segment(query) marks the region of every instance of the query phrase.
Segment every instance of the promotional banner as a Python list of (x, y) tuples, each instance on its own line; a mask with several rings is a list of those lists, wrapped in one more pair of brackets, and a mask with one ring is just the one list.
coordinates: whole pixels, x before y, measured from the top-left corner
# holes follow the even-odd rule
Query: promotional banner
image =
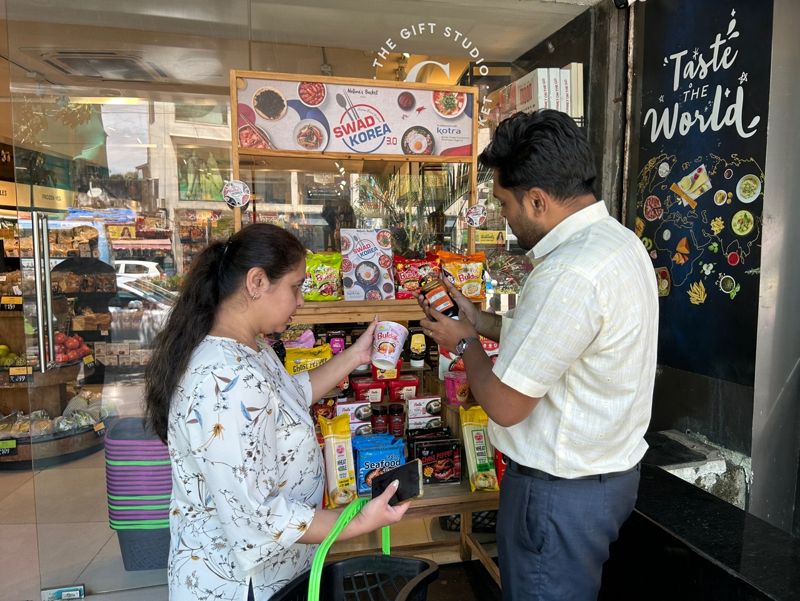
[(329, 152), (352, 154), (422, 155), (435, 156), (468, 156), (472, 153), (474, 94), (450, 90), (424, 90), (413, 88), (382, 87), (377, 83), (368, 86), (356, 84), (288, 81), (272, 79), (237, 78), (238, 141), (240, 149), (257, 149), (316, 153)]
[(752, 387), (754, 378), (763, 207), (769, 186), (764, 171), (768, 117), (772, 19), (772, 1), (723, 0), (699, 4), (692, 0), (657, 0), (646, 3), (639, 140), (634, 230), (651, 255), (660, 295), (659, 363)]

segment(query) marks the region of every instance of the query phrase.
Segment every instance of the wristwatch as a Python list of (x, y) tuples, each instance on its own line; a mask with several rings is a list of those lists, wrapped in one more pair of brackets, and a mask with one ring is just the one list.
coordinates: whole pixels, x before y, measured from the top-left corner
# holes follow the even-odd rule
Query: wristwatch
[(468, 347), (472, 343), (478, 343), (481, 341), (475, 337), (465, 337), (460, 340), (457, 344), (455, 349), (456, 355), (460, 357), (464, 354)]

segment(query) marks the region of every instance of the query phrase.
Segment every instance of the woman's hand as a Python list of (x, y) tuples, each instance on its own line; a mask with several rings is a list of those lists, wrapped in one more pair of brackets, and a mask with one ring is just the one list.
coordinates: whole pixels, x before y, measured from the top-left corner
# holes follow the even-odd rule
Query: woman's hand
[(352, 352), (357, 365), (368, 364), (371, 360), (373, 339), (376, 326), (378, 322), (378, 317), (376, 316), (365, 332), (358, 338), (356, 342), (351, 345)]
[(352, 526), (355, 532), (349, 533), (354, 536), (373, 531), (398, 522), (402, 519), (409, 507), (409, 502), (394, 506), (389, 506), (389, 501), (396, 491), (399, 485), (399, 481), (395, 480), (382, 494), (367, 503), (348, 527)]

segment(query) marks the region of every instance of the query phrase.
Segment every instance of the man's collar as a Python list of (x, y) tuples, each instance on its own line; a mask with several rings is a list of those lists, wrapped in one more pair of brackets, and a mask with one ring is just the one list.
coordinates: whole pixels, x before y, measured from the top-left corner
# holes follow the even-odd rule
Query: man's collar
[(540, 260), (576, 233), (610, 215), (603, 200), (598, 201), (572, 214), (563, 220), (549, 232), (529, 251), (528, 256), (533, 260)]

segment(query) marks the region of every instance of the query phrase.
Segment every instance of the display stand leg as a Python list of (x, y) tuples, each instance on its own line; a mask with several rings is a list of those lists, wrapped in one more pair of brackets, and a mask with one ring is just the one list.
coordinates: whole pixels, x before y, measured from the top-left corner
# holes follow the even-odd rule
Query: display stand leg
[(460, 518), (460, 556), (462, 561), (469, 561), (472, 556), (472, 550), (469, 542), (469, 538), (472, 533), (472, 512), (468, 513), (461, 513)]

